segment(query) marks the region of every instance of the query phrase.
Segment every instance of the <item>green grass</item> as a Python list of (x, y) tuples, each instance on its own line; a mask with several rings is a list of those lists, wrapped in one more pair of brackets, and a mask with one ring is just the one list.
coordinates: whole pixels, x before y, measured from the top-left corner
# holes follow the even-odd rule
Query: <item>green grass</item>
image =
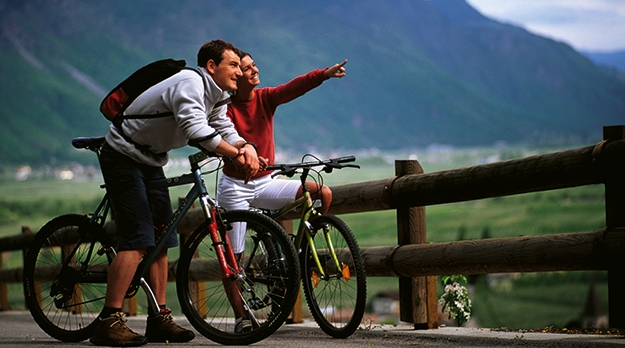
[(567, 327), (569, 323), (581, 318), (591, 282), (595, 280), (600, 305), (599, 309), (603, 314), (607, 314), (608, 305), (607, 272), (593, 272), (578, 272), (534, 273), (517, 274), (512, 277), (503, 277), (500, 281), (489, 285), (486, 276), (482, 277), (476, 284), (473, 292), (470, 296), (473, 302), (473, 313), (481, 327), (487, 327), (492, 328), (505, 327), (513, 329), (532, 329), (550, 327)]
[[(602, 186), (597, 185), (530, 194), (432, 206), (426, 207), (426, 226), (427, 240), (431, 242), (447, 242), (462, 239), (479, 239), (486, 235), (495, 238), (578, 232), (589, 232), (597, 230), (605, 226), (605, 207)], [(349, 214), (341, 216), (348, 224), (356, 236), (361, 246), (395, 245), (397, 241), (396, 234), (396, 215), (393, 210), (364, 213)]]
[(0, 182), (0, 236), (19, 234), (22, 226), (28, 226), (35, 232), (52, 217), (67, 213), (86, 213), (94, 210), (104, 191), (98, 187), (101, 181), (94, 180), (84, 181), (67, 181), (52, 179), (31, 179), (22, 181), (5, 179)]
[[(426, 207), (427, 240), (431, 242), (445, 242), (467, 239), (494, 238), (594, 231), (605, 226), (605, 209), (603, 185), (581, 187)], [(481, 327), (538, 328), (552, 325), (561, 327), (581, 314), (588, 289), (590, 276), (595, 277), (599, 294), (607, 310), (607, 284), (605, 272), (563, 272), (565, 273), (521, 274), (497, 284), (487, 282), (484, 275), (471, 291), (475, 317)], [(100, 179), (74, 181), (35, 178), (22, 181), (4, 179), (0, 181), (0, 236), (20, 234), (22, 225), (28, 226), (35, 232), (49, 219), (60, 214), (74, 212), (86, 213), (94, 208), (102, 193)], [(342, 215), (354, 233), (361, 247), (397, 245), (396, 218), (394, 210)], [(380, 180), (394, 176), (393, 162), (378, 157), (358, 161), (362, 169), (346, 169), (324, 176), (325, 183), (331, 186), (349, 183)], [(465, 153), (437, 157), (435, 161), (425, 162), (426, 171), (442, 170), (472, 164), (471, 160), (482, 153), (469, 155)], [(371, 277), (368, 281), (368, 294), (369, 300), (382, 291), (398, 289), (396, 278)], [(24, 308), (21, 284), (11, 284), (9, 300), (11, 308)], [(4, 254), (4, 268), (21, 267), (21, 251)], [(175, 283), (168, 285), (168, 304), (178, 311)], [(206, 175), (206, 181), (210, 192), (214, 195), (215, 175)], [(172, 189), (172, 201), (183, 195), (185, 187)], [(141, 294), (137, 302), (139, 313), (145, 313), (145, 300)], [(170, 167), (168, 173), (180, 173), (184, 168)], [(178, 250), (171, 250), (170, 259), (177, 258)]]

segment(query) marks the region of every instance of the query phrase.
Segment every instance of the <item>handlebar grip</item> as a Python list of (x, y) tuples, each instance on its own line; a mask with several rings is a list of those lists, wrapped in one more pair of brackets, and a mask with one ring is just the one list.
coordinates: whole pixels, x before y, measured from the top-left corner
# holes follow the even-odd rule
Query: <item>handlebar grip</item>
[(339, 163), (353, 162), (357, 159), (356, 158), (355, 156), (346, 156), (342, 157), (336, 158), (334, 160)]

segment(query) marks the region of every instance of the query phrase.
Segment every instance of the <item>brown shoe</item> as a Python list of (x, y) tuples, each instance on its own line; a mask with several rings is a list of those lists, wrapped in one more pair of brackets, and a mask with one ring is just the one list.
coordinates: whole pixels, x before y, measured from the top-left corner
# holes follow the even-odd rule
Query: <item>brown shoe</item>
[(135, 332), (126, 325), (126, 321), (123, 312), (118, 312), (104, 319), (98, 318), (99, 322), (93, 335), (90, 340), (91, 343), (98, 346), (104, 346), (127, 347), (138, 346), (146, 344), (148, 341), (146, 337), (142, 336)]
[(152, 317), (148, 317), (146, 331), (145, 335), (149, 342), (187, 342), (193, 340), (196, 334), (192, 331), (181, 327), (173, 321), (173, 318), (170, 310), (162, 310), (160, 313)]

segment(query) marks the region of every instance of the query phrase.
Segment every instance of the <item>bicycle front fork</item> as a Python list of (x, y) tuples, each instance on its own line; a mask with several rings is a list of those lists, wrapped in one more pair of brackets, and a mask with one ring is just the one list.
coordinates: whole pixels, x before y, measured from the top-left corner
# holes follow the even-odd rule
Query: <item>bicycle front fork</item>
[(348, 266), (340, 261), (336, 253), (332, 242), (328, 225), (325, 225), (319, 230), (315, 232), (312, 226), (307, 220), (305, 224), (307, 231), (306, 235), (310, 252), (314, 261), (319, 274), (313, 270), (312, 275), (314, 287), (317, 287), (320, 279), (325, 280), (329, 279), (331, 275), (327, 273), (327, 268), (322, 264), (316, 249), (313, 237), (315, 233), (323, 233), (331, 261), (338, 272), (335, 276), (341, 276), (345, 281), (349, 281), (350, 277)]
[(223, 279), (235, 279), (240, 273), (240, 269), (239, 264), (230, 243), (230, 240), (227, 232), (227, 228), (220, 228), (218, 221), (217, 208), (203, 201), (202, 204), (204, 212), (209, 223), (207, 227), (218, 261), (222, 271)]

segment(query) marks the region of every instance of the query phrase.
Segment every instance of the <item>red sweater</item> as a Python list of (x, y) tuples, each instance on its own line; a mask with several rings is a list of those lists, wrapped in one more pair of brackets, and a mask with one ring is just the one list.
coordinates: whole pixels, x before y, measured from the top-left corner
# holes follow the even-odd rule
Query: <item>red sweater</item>
[[(274, 87), (255, 88), (254, 98), (250, 101), (236, 101), (234, 97), (227, 110), (227, 115), (232, 121), (239, 135), (249, 142), (256, 144), (258, 148), (258, 155), (267, 158), (270, 164), (275, 164), (274, 126), (273, 122), (275, 111), (279, 105), (289, 102), (303, 95), (319, 85), (328, 78), (324, 74), (324, 70), (316, 69), (304, 75), (299, 76), (284, 84)], [(257, 174), (254, 178), (262, 177), (271, 173), (271, 171), (264, 171)]]

